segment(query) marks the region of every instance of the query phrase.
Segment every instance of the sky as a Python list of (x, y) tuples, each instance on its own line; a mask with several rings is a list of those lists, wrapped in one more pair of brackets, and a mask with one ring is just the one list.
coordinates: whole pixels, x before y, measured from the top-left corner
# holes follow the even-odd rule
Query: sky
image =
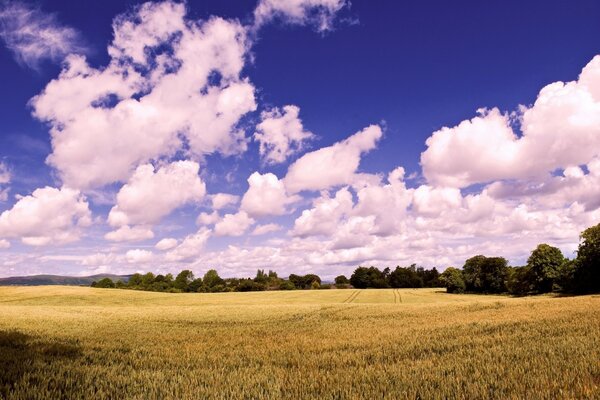
[(277, 270), (281, 276), (314, 272), (326, 279), (351, 272), (359, 265), (389, 266), (417, 264), (442, 270), (477, 254), (506, 257), (512, 265), (522, 265), (539, 242), (558, 246), (567, 257), (574, 257), (581, 231), (600, 222), (600, 4), (596, 0), (475, 2), (352, 0), (290, 0), (154, 2), (119, 1), (85, 2), (49, 0), (30, 2), (0, 0), (0, 277), (42, 274), (88, 275), (100, 273), (173, 272), (190, 269), (199, 275), (214, 267), (223, 277), (252, 277), (258, 268)]

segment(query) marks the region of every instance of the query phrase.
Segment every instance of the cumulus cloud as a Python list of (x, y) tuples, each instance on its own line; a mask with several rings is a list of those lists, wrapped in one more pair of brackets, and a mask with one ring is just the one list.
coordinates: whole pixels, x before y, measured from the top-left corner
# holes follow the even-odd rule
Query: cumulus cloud
[(33, 69), (38, 69), (41, 62), (47, 60), (59, 63), (68, 54), (77, 52), (81, 53), (85, 51), (78, 32), (74, 29), (61, 24), (55, 14), (48, 14), (43, 12), (38, 8), (19, 1), (2, 1), (0, 5), (0, 38), (14, 55), (17, 62)]
[(177, 246), (178, 242), (177, 239), (173, 238), (162, 238), (155, 246), (155, 248), (162, 251), (169, 250)]
[(353, 200), (349, 188), (343, 188), (337, 192), (332, 199), (327, 193), (315, 200), (312, 209), (304, 210), (296, 220), (294, 225), (293, 234), (297, 236), (331, 235), (337, 231), (339, 222), (342, 218), (350, 213), (353, 207)]
[(170, 261), (190, 261), (199, 256), (203, 251), (205, 245), (212, 233), (210, 229), (202, 228), (199, 231), (193, 234), (186, 236), (180, 244), (166, 254), (166, 259)]
[(287, 23), (301, 25), (314, 24), (319, 31), (326, 31), (332, 28), (333, 22), (337, 13), (349, 3), (345, 0), (260, 0), (254, 11), (255, 23), (256, 28), (260, 27), (270, 22), (275, 19), (279, 19)]
[(4, 239), (0, 239), (0, 249), (7, 249), (11, 247), (11, 246), (10, 242)]
[(51, 81), (42, 92), (31, 100), (34, 116), (49, 123), (52, 140), (52, 152), (46, 161), (57, 169), (63, 181), (72, 187), (88, 189), (126, 180), (136, 166), (160, 157), (170, 157), (179, 150), (198, 158), (215, 151), (227, 156), (246, 150), (245, 134), (237, 125), (241, 117), (256, 108), (253, 85), (241, 75), (249, 47), (245, 29), (239, 22), (217, 18), (201, 21), (188, 21), (184, 4), (167, 1), (159, 3), (144, 3), (131, 13), (117, 17), (113, 25), (114, 39), (109, 48), (110, 61), (104, 68), (94, 68), (81, 56), (69, 56), (59, 77)]
[(291, 193), (296, 193), (305, 190), (318, 190), (327, 189), (334, 186), (351, 184), (356, 176), (356, 172), (359, 166), (361, 155), (374, 149), (378, 141), (382, 136), (382, 129), (375, 124), (368, 127), (344, 140), (327, 147), (305, 154), (291, 165), (284, 180), (287, 190)]
[(255, 222), (253, 218), (249, 217), (245, 211), (240, 211), (235, 214), (226, 214), (220, 221), (215, 224), (214, 232), (216, 236), (240, 236), (244, 234)]
[(177, 208), (189, 202), (199, 202), (204, 196), (206, 192), (205, 184), (198, 175), (199, 169), (198, 163), (191, 161), (177, 161), (164, 166), (157, 170), (151, 164), (147, 164), (139, 166), (127, 183), (120, 190), (117, 195), (117, 203), (111, 210), (108, 217), (108, 221), (111, 226), (116, 227), (127, 225), (150, 225), (158, 222)]
[(260, 235), (264, 235), (268, 233), (275, 232), (279, 231), (283, 229), (283, 227), (279, 225), (274, 223), (269, 223), (271, 224), (257, 225), (255, 228), (252, 232), (252, 235), (256, 236)]
[(120, 242), (127, 241), (141, 241), (154, 238), (154, 234), (152, 230), (147, 227), (137, 226), (132, 227), (128, 225), (123, 225), (117, 229), (106, 234), (105, 234), (104, 238), (110, 241)]
[(260, 143), (259, 150), (261, 156), (267, 164), (275, 164), (284, 162), (287, 158), (303, 149), (306, 141), (315, 138), (312, 133), (304, 129), (302, 122), (299, 118), (299, 107), (293, 105), (283, 106), (283, 111), (277, 108), (260, 113), (262, 121), (257, 125), (254, 139)]
[(85, 266), (98, 267), (107, 266), (115, 262), (117, 258), (115, 254), (111, 253), (96, 253), (84, 257), (81, 261), (81, 264)]
[(249, 215), (253, 217), (261, 217), (269, 215), (284, 215), (287, 211), (287, 206), (292, 203), (299, 200), (299, 196), (288, 196), (286, 189), (282, 181), (277, 178), (273, 173), (261, 174), (255, 171), (248, 179), (249, 188), (243, 196), (240, 209), (244, 211)]
[(52, 244), (64, 244), (78, 240), (82, 233), (82, 229), (91, 225), (92, 221), (88, 203), (78, 190), (71, 189), (64, 187), (59, 189), (50, 187), (37, 189), (30, 195), (21, 197), (12, 208), (0, 214), (0, 238), (20, 238), (23, 243), (36, 246)]
[(582, 71), (577, 81), (552, 83), (542, 89), (533, 105), (529, 107), (522, 106), (518, 114), (518, 120), (522, 133), (520, 137), (513, 130), (510, 116), (502, 113), (497, 109), (481, 110), (479, 116), (450, 128), (444, 128), (434, 133), (426, 142), (428, 148), (421, 156), (423, 172), (428, 181), (435, 184), (457, 187), (466, 187), (473, 184), (505, 179), (539, 179), (559, 168), (567, 168), (585, 164), (600, 155), (600, 56), (596, 56)]
[(239, 196), (230, 194), (222, 193), (218, 193), (211, 196), (212, 206), (213, 210), (220, 210), (229, 206), (237, 204), (239, 201)]
[(134, 249), (126, 252), (125, 257), (128, 263), (133, 264), (142, 264), (149, 263), (154, 258), (154, 254), (150, 251), (141, 249)]
[(209, 213), (203, 212), (198, 215), (196, 222), (197, 225), (212, 225), (217, 223), (221, 218), (218, 212), (216, 211), (211, 212), (213, 213)]

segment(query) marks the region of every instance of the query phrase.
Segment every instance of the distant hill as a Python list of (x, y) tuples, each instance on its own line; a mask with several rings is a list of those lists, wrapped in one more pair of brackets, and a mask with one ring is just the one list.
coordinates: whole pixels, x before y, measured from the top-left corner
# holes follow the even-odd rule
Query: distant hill
[(98, 281), (107, 277), (115, 281), (121, 280), (127, 282), (131, 275), (96, 274), (96, 275), (78, 277), (51, 275), (37, 275), (17, 277), (0, 278), (0, 286), (28, 286), (51, 285), (60, 285), (89, 286), (94, 281)]

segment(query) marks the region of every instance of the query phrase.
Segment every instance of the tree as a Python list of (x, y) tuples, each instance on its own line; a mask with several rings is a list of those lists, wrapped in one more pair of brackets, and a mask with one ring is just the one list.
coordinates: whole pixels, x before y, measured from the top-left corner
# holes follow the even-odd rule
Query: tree
[(448, 293), (464, 293), (466, 287), (462, 271), (458, 269), (453, 267), (449, 267), (440, 275), (439, 279), (445, 288), (446, 287)]
[(155, 279), (155, 275), (153, 273), (149, 272), (148, 272), (141, 277), (141, 286), (145, 288), (145, 289), (149, 289), (152, 285), (153, 284)]
[(508, 271), (507, 260), (501, 257), (486, 257), (482, 255), (477, 255), (466, 260), (463, 270), (463, 274), (467, 291), (487, 293), (500, 293), (506, 291), (506, 280), (508, 276)]
[(368, 268), (359, 266), (353, 273), (350, 278), (350, 283), (356, 288), (362, 289), (368, 287), (370, 283), (369, 272)]
[(510, 268), (509, 271), (506, 285), (508, 290), (511, 294), (520, 296), (527, 295), (532, 289), (532, 281), (531, 272), (529, 266), (524, 266), (522, 267), (518, 267)]
[(303, 276), (301, 275), (290, 274), (288, 278), (291, 283), (297, 288), (302, 289), (310, 289), (315, 281), (320, 285), (321, 281), (320, 277), (314, 274), (308, 274)]
[(202, 279), (200, 278), (195, 278), (188, 286), (188, 291), (193, 292), (198, 292), (201, 287), (202, 287), (203, 283)]
[(107, 277), (102, 279), (96, 283), (95, 287), (100, 288), (115, 288), (115, 284), (114, 283), (110, 278)]
[(224, 280), (219, 276), (217, 271), (213, 269), (209, 269), (205, 274), (202, 280), (205, 287), (209, 288), (213, 288), (219, 285), (224, 285)]
[(182, 270), (176, 277), (174, 283), (174, 287), (182, 291), (188, 291), (190, 283), (194, 280), (194, 276), (191, 270)]
[(382, 271), (375, 267), (372, 266), (368, 268), (364, 267), (358, 267), (352, 274), (350, 279), (350, 283), (356, 288), (366, 288), (370, 287), (377, 288), (382, 288), (389, 287), (386, 277)]
[(574, 274), (574, 289), (579, 292), (587, 293), (600, 291), (600, 223), (583, 231), (580, 237), (580, 244), (577, 252), (576, 265), (576, 270)]
[(558, 248), (545, 244), (540, 244), (531, 254), (527, 261), (528, 273), (522, 277), (529, 279), (533, 290), (539, 293), (546, 293), (552, 291), (554, 282), (558, 280), (561, 266), (565, 263), (565, 258), (562, 253)]
[[(388, 279), (389, 283), (389, 286), (396, 288), (414, 288), (423, 287), (423, 279), (419, 275), (416, 268), (415, 263), (409, 267), (405, 268), (397, 266), (395, 270), (391, 272)], [(422, 272), (423, 270), (421, 267), (420, 269)]]
[(254, 277), (254, 282), (258, 283), (265, 284), (269, 281), (269, 275), (267, 275), (264, 271), (259, 269), (257, 272), (255, 279)]
[(132, 274), (128, 281), (127, 284), (129, 287), (133, 287), (140, 286), (142, 282), (142, 275), (138, 273)]
[(346, 276), (344, 275), (340, 275), (335, 278), (335, 284), (338, 285), (342, 286), (344, 285), (348, 285), (350, 282)]

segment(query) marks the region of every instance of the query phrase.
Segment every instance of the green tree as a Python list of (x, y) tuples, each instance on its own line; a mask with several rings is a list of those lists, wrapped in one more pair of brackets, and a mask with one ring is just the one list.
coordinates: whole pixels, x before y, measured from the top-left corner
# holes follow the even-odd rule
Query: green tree
[(225, 284), (224, 280), (220, 277), (217, 271), (213, 269), (209, 269), (205, 274), (202, 280), (204, 286), (210, 289), (214, 288), (219, 285), (223, 285)]
[(189, 286), (192, 281), (194, 280), (194, 276), (191, 270), (182, 270), (176, 277), (173, 284), (175, 288), (184, 292), (189, 290)]
[(523, 274), (523, 278), (527, 278), (531, 280), (530, 282), (533, 290), (539, 293), (546, 293), (552, 291), (554, 283), (559, 278), (560, 268), (565, 262), (565, 258), (562, 253), (558, 248), (545, 244), (540, 244), (531, 254), (527, 262), (528, 274)]
[(142, 283), (142, 275), (138, 273), (136, 273), (132, 275), (131, 276), (127, 282), (127, 286), (130, 287), (136, 287), (141, 285)]
[(257, 272), (255, 279), (254, 277), (254, 282), (258, 283), (265, 284), (269, 281), (269, 275), (268, 275), (263, 271), (265, 270), (258, 269)]
[(147, 274), (142, 275), (141, 281), (141, 285), (144, 289), (149, 290), (154, 282), (155, 278), (155, 275), (151, 272), (145, 273)]
[(506, 291), (506, 280), (508, 276), (508, 271), (507, 260), (501, 257), (486, 257), (482, 255), (477, 255), (466, 260), (463, 270), (463, 274), (467, 291), (487, 293), (500, 293)]
[(530, 266), (524, 266), (522, 267), (518, 267), (510, 268), (508, 272), (507, 283), (506, 282), (507, 289), (511, 294), (520, 296), (528, 294), (532, 289), (532, 283), (533, 279), (531, 276)]
[(201, 278), (195, 278), (188, 286), (188, 290), (191, 292), (198, 292), (202, 286), (203, 284), (203, 282)]
[(348, 278), (344, 275), (340, 275), (335, 278), (335, 284), (339, 287), (343, 287), (350, 284), (350, 282)]
[(440, 275), (439, 280), (447, 290), (448, 293), (464, 293), (466, 287), (462, 271), (453, 267), (449, 267)]
[(107, 277), (102, 279), (96, 283), (95, 287), (100, 288), (115, 288), (115, 283), (109, 278)]
[(600, 223), (583, 231), (580, 237), (580, 244), (577, 252), (576, 265), (576, 270), (574, 274), (574, 289), (579, 292), (587, 293), (600, 291)]

